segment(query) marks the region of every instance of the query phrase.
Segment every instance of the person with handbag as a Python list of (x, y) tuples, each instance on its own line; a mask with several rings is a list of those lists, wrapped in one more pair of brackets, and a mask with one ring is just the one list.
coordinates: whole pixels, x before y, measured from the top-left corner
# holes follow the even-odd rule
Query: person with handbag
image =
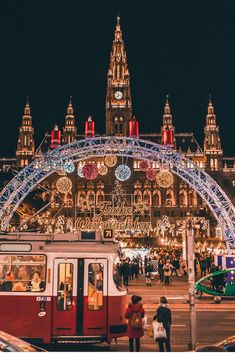
[(159, 346), (159, 350), (160, 352), (164, 352), (164, 345), (165, 343), (167, 352), (171, 352), (170, 339), (170, 331), (172, 319), (171, 311), (169, 307), (168, 306), (168, 302), (167, 297), (163, 296), (161, 297), (160, 298), (160, 303), (158, 308), (157, 309), (156, 314), (153, 318), (153, 320), (156, 320), (157, 324), (161, 324), (162, 328), (162, 330), (158, 329), (160, 333), (156, 338), (157, 343), (158, 342)]
[(141, 302), (142, 298), (140, 296), (134, 295), (131, 298), (131, 302), (128, 306), (125, 313), (125, 318), (129, 320), (128, 321), (127, 335), (129, 339), (129, 346), (130, 352), (134, 352), (134, 341), (135, 339), (136, 348), (136, 352), (140, 352), (140, 338), (144, 335), (143, 320), (145, 314), (145, 310), (144, 310)]

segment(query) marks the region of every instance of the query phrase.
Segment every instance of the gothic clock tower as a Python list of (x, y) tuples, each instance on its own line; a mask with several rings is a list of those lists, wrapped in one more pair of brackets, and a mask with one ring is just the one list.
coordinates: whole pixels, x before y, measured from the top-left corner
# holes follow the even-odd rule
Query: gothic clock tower
[(118, 15), (113, 44), (110, 56), (110, 62), (107, 77), (106, 111), (106, 135), (128, 136), (129, 132), (129, 122), (132, 117), (132, 107), (130, 87), (130, 77), (128, 68), (125, 48), (120, 25), (120, 18)]

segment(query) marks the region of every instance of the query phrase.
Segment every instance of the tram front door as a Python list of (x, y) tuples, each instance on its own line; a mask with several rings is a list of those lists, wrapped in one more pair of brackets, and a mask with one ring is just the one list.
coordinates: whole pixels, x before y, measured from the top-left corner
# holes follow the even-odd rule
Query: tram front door
[(107, 272), (107, 259), (85, 259), (61, 258), (54, 260), (53, 295), (53, 309), (52, 332), (52, 336), (96, 336), (105, 335), (107, 331)]

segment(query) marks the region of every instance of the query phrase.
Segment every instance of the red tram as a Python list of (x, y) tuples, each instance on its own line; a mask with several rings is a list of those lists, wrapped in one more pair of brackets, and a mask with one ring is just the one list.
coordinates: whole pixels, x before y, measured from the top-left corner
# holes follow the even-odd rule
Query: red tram
[(29, 234), (25, 233), (19, 236), (13, 235), (6, 235), (0, 242), (0, 329), (14, 335), (31, 341), (44, 343), (97, 342), (110, 342), (114, 338), (126, 335), (126, 322), (124, 315), (126, 304), (126, 290), (122, 288), (119, 278), (115, 272), (114, 262), (118, 252), (118, 244), (96, 240), (97, 234), (87, 237), (95, 240), (85, 241), (80, 239), (87, 239), (86, 231), (78, 234), (54, 235), (52, 240), (50, 235)]

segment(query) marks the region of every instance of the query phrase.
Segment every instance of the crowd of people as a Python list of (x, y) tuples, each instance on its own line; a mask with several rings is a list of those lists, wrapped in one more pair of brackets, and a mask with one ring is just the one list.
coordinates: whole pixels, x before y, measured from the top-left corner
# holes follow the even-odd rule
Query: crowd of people
[[(131, 259), (128, 257), (117, 263), (117, 271), (122, 278), (125, 286), (128, 287), (130, 280), (137, 279), (140, 274), (145, 274), (146, 286), (152, 286), (152, 279), (157, 275), (159, 279), (164, 285), (169, 286), (171, 282), (171, 278), (174, 276), (187, 276), (187, 261), (183, 258), (181, 249), (175, 249), (171, 250), (162, 248), (160, 249), (156, 249), (143, 258), (139, 254)], [(205, 251), (200, 253), (198, 252), (195, 253), (194, 268), (196, 277), (200, 276), (202, 277), (213, 272), (213, 271), (218, 270), (213, 263), (214, 259), (213, 255), (210, 253)]]

